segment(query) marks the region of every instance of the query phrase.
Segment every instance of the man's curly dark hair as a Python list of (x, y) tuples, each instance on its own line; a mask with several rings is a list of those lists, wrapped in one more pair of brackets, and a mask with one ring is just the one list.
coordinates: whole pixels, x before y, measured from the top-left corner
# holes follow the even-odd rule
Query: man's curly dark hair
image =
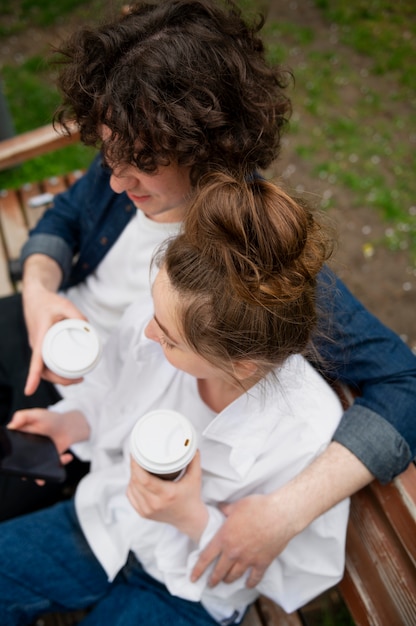
[[(128, 13), (107, 24), (92, 28), (86, 27), (76, 32), (57, 49), (60, 68), (58, 86), (63, 95), (63, 101), (55, 116), (55, 121), (64, 124), (74, 121), (80, 126), (82, 142), (102, 148), (105, 159), (112, 165), (129, 163), (148, 173), (155, 172), (159, 166), (174, 162), (191, 168), (193, 181), (212, 168), (243, 175), (268, 167), (278, 154), (281, 141), (281, 134), (290, 114), (290, 101), (285, 92), (290, 78), (290, 73), (270, 66), (266, 61), (264, 45), (258, 34), (265, 20), (260, 16), (253, 26), (242, 19), (241, 11), (230, 1), (221, 6), (213, 0), (162, 0), (154, 4), (140, 2), (131, 7)], [(103, 124), (112, 132), (103, 141), (101, 134)]]

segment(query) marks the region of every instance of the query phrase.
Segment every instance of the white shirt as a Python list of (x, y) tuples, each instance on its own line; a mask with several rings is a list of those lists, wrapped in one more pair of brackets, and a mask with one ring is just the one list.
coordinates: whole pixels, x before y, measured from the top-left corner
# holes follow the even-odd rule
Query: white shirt
[(83, 282), (67, 290), (65, 295), (83, 313), (105, 341), (120, 320), (126, 309), (132, 302), (142, 298), (147, 300), (151, 298), (149, 277), (151, 261), (154, 253), (166, 239), (177, 234), (181, 223), (160, 223), (150, 219), (139, 209), (94, 272), (87, 277)]
[[(99, 334), (104, 344), (132, 301), (140, 300), (147, 303), (151, 301), (150, 285), (152, 284), (152, 276), (158, 268), (151, 268), (152, 257), (165, 240), (178, 234), (181, 223), (160, 223), (150, 219), (141, 210), (137, 211), (112, 247), (93, 273), (82, 282), (68, 289), (65, 295), (86, 317)], [(65, 386), (57, 384), (56, 388), (63, 398), (78, 397), (78, 385)]]
[[(133, 551), (147, 572), (165, 585), (172, 594), (194, 601), (199, 601), (217, 621), (237, 615), (241, 618), (246, 607), (261, 593), (267, 595), (290, 613), (338, 582), (343, 575), (345, 539), (349, 502), (344, 501), (317, 519), (304, 531), (295, 537), (269, 567), (257, 589), (246, 589), (244, 576), (233, 584), (222, 583), (211, 589), (207, 586), (208, 572), (196, 583), (190, 583), (190, 574), (199, 554), (222, 524), (224, 518), (217, 507), (220, 502), (232, 502), (253, 493), (269, 493), (285, 484), (305, 468), (328, 444), (343, 412), (338, 398), (312, 367), (300, 356), (291, 357), (277, 373), (278, 382), (259, 383), (216, 416), (199, 399), (195, 379), (171, 366), (164, 357), (161, 347), (143, 336), (144, 323), (138, 323), (149, 315), (142, 303), (128, 308), (117, 332), (108, 341), (102, 363), (80, 384), (78, 397), (61, 401), (53, 409), (64, 411), (76, 408), (82, 410), (91, 425), (91, 440), (73, 447), (78, 455), (91, 461), (91, 473), (81, 481), (76, 494), (76, 508), (81, 526), (92, 549), (112, 581), (125, 562), (129, 551)], [(138, 418), (155, 407), (179, 410), (193, 422), (198, 434), (203, 474), (202, 495), (209, 511), (209, 521), (198, 545), (171, 525), (141, 518), (130, 504), (125, 494), (129, 478), (129, 435)]]

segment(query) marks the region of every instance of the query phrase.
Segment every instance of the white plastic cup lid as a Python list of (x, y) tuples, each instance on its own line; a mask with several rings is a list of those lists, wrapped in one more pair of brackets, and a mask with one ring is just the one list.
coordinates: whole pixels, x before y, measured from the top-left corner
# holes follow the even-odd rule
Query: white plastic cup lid
[(178, 412), (170, 410), (157, 410), (148, 413), (139, 419), (132, 431), (130, 441), (131, 454), (138, 464), (148, 471), (157, 474), (168, 474), (182, 469), (187, 466), (192, 459), (197, 449), (197, 440), (195, 431), (188, 419)]
[(88, 322), (78, 319), (65, 319), (51, 326), (45, 336), (42, 348), (42, 354), (45, 365), (53, 372), (63, 377), (73, 379), (81, 377), (94, 368), (100, 359), (102, 347), (100, 338), (96, 331)]

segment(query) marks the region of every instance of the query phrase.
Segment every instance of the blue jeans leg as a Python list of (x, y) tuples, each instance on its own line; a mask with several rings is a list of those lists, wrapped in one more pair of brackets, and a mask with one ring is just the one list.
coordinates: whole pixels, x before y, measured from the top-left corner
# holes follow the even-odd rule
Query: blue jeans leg
[(166, 587), (148, 575), (134, 556), (131, 554), (126, 565), (115, 581), (109, 593), (95, 605), (93, 609), (82, 621), (82, 626), (102, 626), (106, 624), (113, 626), (127, 626), (136, 625), (157, 626), (218, 626), (217, 622), (211, 618), (200, 603), (188, 601), (170, 594)]
[(111, 586), (103, 569), (91, 551), (80, 529), (72, 500), (66, 501), (49, 508), (5, 522), (0, 525), (0, 625), (5, 626), (18, 626), (32, 623), (42, 613), (51, 611), (72, 610), (86, 608), (100, 599), (107, 593)]
[(113, 583), (108, 582), (106, 574), (90, 549), (78, 523), (73, 501), (65, 501), (43, 510), (5, 522), (0, 525), (0, 626), (22, 626), (31, 624), (43, 613), (92, 607), (92, 611), (81, 621), (84, 626), (127, 626), (142, 624), (149, 626), (165, 626), (170, 623), (176, 626), (213, 626), (217, 624), (199, 603), (172, 596), (165, 587), (147, 574), (134, 556), (130, 555), (127, 563), (117, 576)]

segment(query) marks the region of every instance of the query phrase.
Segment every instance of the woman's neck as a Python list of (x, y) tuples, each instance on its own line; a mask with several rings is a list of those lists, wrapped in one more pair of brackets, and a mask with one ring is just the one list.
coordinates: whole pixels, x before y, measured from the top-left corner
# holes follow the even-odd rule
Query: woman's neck
[(198, 379), (197, 383), (199, 394), (203, 402), (212, 410), (216, 413), (220, 413), (224, 409), (243, 393), (242, 389), (232, 385), (231, 384), (220, 379)]
[(200, 397), (205, 404), (212, 410), (217, 413), (219, 413), (247, 391), (257, 382), (252, 380), (246, 385), (244, 381), (241, 385), (224, 380), (220, 378), (213, 378), (209, 379), (197, 379), (197, 386)]

